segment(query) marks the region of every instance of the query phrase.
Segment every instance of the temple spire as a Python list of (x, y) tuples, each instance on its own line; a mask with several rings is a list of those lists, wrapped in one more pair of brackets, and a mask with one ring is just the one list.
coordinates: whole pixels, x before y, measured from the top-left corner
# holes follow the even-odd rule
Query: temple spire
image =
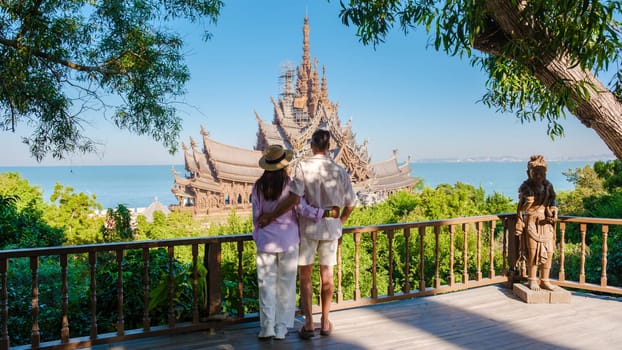
[(308, 17), (304, 17), (303, 34), (303, 49), (302, 62), (298, 68), (298, 72), (296, 84), (296, 91), (299, 96), (303, 97), (307, 97), (309, 90), (309, 80), (311, 77), (311, 71), (312, 69), (311, 64), (310, 51), (309, 34), (310, 30), (309, 28)]
[(328, 91), (326, 75), (326, 68), (324, 65), (322, 68), (322, 75), (321, 92), (321, 96), (323, 101), (326, 102), (328, 101)]
[(321, 97), (321, 91), (319, 75), (317, 70), (318, 62), (316, 57), (313, 64), (313, 69), (310, 76), (308, 97), (307, 104), (308, 111), (311, 117), (314, 117), (318, 109), (319, 102)]
[(310, 45), (310, 41), (309, 36), (310, 30), (308, 21), (308, 17), (305, 16), (304, 20), (303, 31), (303, 48), (302, 65), (307, 74), (310, 72), (311, 68)]

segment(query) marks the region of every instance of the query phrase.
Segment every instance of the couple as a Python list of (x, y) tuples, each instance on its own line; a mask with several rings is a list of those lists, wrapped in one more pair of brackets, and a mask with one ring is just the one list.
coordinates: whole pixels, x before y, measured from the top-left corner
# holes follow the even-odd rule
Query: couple
[(301, 292), (300, 305), (306, 321), (299, 331), (300, 338), (309, 339), (315, 335), (312, 314), (312, 275), (316, 252), (319, 260), (321, 283), (321, 303), (322, 315), (319, 334), (327, 336), (331, 334), (333, 326), (328, 317), (334, 289), (333, 276), (333, 267), (336, 263), (337, 242), (342, 233), (342, 227), (354, 208), (355, 198), (349, 174), (328, 155), (330, 144), (330, 132), (319, 128), (312, 136), (311, 141), (312, 156), (301, 160), (295, 165), (293, 178), (288, 175), (288, 166), (293, 157), (293, 152), (276, 145), (267, 147), (258, 164), (265, 171), (254, 185), (252, 195), (253, 219), (254, 228), (253, 235), (257, 248), (257, 272), (259, 289), (260, 321), (261, 330), (258, 337), (262, 339), (271, 338), (284, 339), (288, 328), (294, 325), (297, 265), (300, 267), (300, 286)]

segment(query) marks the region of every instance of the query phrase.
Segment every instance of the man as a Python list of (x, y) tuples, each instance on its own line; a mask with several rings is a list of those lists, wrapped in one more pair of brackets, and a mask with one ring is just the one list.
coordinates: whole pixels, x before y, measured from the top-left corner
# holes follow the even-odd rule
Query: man
[[(306, 201), (312, 206), (325, 209), (325, 214), (323, 219), (316, 222), (303, 217), (299, 218), (300, 232), (301, 238), (298, 263), (300, 270), (301, 307), (305, 318), (305, 323), (299, 332), (301, 338), (308, 339), (314, 336), (314, 325), (312, 315), (312, 284), (311, 280), (316, 253), (317, 253), (320, 267), (321, 289), (321, 303), (322, 315), (320, 329), (320, 335), (327, 336), (331, 334), (333, 326), (329, 318), (329, 313), (334, 289), (333, 268), (336, 263), (336, 256), (338, 241), (342, 233), (342, 227), (350, 215), (354, 207), (356, 198), (349, 175), (345, 169), (334, 161), (328, 154), (330, 147), (330, 134), (327, 130), (319, 129), (311, 136), (311, 148), (313, 155), (299, 161), (295, 168), (293, 183), (290, 189), (290, 195), (278, 205), (274, 212), (264, 214), (260, 219), (260, 225), (266, 225), (275, 218), (291, 208), (304, 196)], [(340, 213), (334, 211), (334, 207), (341, 208)]]

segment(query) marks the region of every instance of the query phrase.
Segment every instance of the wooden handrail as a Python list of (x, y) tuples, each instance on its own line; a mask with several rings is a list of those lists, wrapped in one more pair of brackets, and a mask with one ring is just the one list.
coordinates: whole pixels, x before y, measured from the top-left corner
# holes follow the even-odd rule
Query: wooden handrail
[[(249, 287), (244, 282), (242, 262), (245, 242), (253, 241), (250, 234), (186, 238), (151, 241), (140, 241), (0, 251), (0, 314), (2, 318), (0, 330), (0, 349), (21, 348), (43, 349), (80, 347), (144, 337), (214, 328), (226, 322), (242, 322), (257, 319), (257, 314), (245, 314), (244, 295)], [(482, 216), (344, 228), (338, 251), (335, 297), (331, 308), (340, 309), (395, 300), (443, 293), (498, 283), (510, 284), (524, 278), (525, 269), (517, 266), (516, 241), (514, 226), (515, 214), (499, 214)], [(610, 227), (622, 226), (622, 219), (572, 217), (560, 217), (557, 227), (557, 238), (560, 249), (555, 258), (559, 267), (557, 284), (564, 287), (622, 295), (622, 289), (617, 286), (609, 286), (607, 276), (608, 254), (621, 252), (609, 252), (607, 241)], [(12, 346), (8, 323), (12, 303), (17, 302), (8, 298), (12, 281), (8, 279), (12, 260), (22, 258), (29, 259), (32, 293), (32, 319), (30, 343)], [(104, 253), (113, 255), (116, 268), (116, 305), (109, 306), (117, 311), (116, 328), (115, 332), (102, 334), (98, 332), (97, 287), (97, 256)], [(69, 314), (69, 291), (72, 287), (68, 278), (68, 261), (78, 256), (85, 257), (88, 264), (89, 281), (80, 281), (89, 287), (89, 314), (81, 319), (90, 321), (88, 334), (70, 337), (72, 322), (77, 316)], [(59, 292), (61, 322), (58, 330), (42, 329), (39, 290), (41, 260), (51, 258), (58, 259), (61, 290)], [(148, 306), (152, 291), (150, 287), (150, 250), (163, 248), (168, 256), (167, 297), (169, 301), (165, 324), (154, 326)], [(176, 251), (184, 247), (191, 248), (191, 266), (192, 304), (190, 322), (178, 322), (174, 303), (176, 290), (174, 267)], [(235, 272), (237, 299), (233, 314), (223, 312), (223, 278), (222, 263), (224, 244), (233, 249), (237, 262)], [(600, 255), (599, 281), (586, 281), (586, 259), (587, 255), (586, 232), (593, 227), (598, 227), (602, 244)], [(575, 280), (568, 280), (565, 264), (568, 257), (564, 251), (570, 223), (577, 224), (580, 238), (580, 273)], [(124, 269), (125, 257), (130, 250), (141, 251), (143, 276), (138, 276), (142, 290), (129, 291)], [(142, 324), (140, 329), (126, 329), (124, 294), (137, 293), (144, 304), (141, 313)], [(199, 308), (199, 262), (206, 266), (207, 309)], [(58, 333), (58, 340), (42, 339), (42, 334)], [(314, 311), (319, 311), (319, 305), (314, 305)], [(200, 247), (204, 247), (202, 261)]]

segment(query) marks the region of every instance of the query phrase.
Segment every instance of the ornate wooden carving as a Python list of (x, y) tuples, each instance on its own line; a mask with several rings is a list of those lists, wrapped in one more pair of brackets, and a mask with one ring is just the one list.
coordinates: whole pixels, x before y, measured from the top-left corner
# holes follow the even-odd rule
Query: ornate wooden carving
[[(362, 145), (358, 145), (351, 130), (351, 119), (345, 126), (341, 124), (338, 113), (338, 104), (331, 102), (328, 96), (328, 85), (326, 77), (326, 68), (322, 66), (322, 73), (320, 78), (317, 58), (312, 58), (310, 54), (309, 25), (308, 20), (305, 16), (303, 28), (303, 50), (302, 61), (296, 69), (285, 65), (285, 72), (280, 75), (283, 86), (283, 90), (277, 104), (274, 98), (270, 98), (273, 108), (273, 124), (264, 123), (259, 114), (255, 112), (258, 127), (255, 151), (261, 151), (271, 143), (279, 143), (293, 150), (296, 157), (301, 157), (310, 153), (309, 141), (313, 132), (319, 128), (327, 128), (331, 134), (331, 154), (335, 154), (335, 160), (346, 168), (351, 175), (354, 187), (362, 191), (376, 202), (397, 190), (414, 186), (416, 179), (406, 184), (401, 176), (393, 176), (395, 184), (379, 181), (380, 185), (375, 185), (377, 179), (371, 169), (366, 140)], [(251, 209), (250, 194), (255, 178), (249, 179), (248, 174), (249, 165), (233, 147), (224, 161), (221, 153), (219, 159), (214, 159), (214, 154), (223, 151), (217, 146), (212, 147), (206, 130), (201, 126), (204, 147), (200, 150), (194, 138), (190, 137), (190, 149), (183, 144), (187, 171), (191, 174), (184, 183), (176, 176), (173, 191), (179, 203), (179, 208), (190, 207), (193, 213), (200, 214), (236, 209)], [(206, 191), (205, 182), (197, 181), (202, 179), (212, 183), (210, 191)], [(235, 171), (239, 171), (238, 175), (231, 175)], [(363, 204), (373, 204), (366, 200)], [(239, 180), (231, 180), (232, 176)], [(293, 81), (295, 76), (295, 88)]]

